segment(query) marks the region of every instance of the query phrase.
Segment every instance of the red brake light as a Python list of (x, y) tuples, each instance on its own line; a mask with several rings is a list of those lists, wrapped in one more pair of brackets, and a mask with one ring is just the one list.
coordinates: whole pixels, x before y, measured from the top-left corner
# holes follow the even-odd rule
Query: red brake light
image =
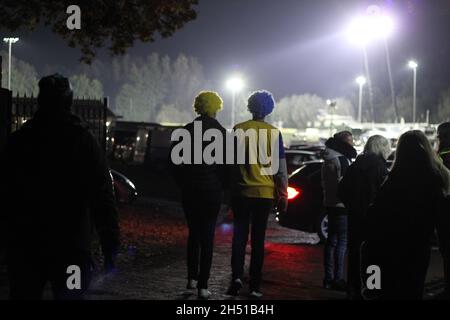
[(296, 198), (301, 195), (301, 189), (290, 187), (289, 186), (287, 190), (288, 192), (288, 200), (292, 200)]

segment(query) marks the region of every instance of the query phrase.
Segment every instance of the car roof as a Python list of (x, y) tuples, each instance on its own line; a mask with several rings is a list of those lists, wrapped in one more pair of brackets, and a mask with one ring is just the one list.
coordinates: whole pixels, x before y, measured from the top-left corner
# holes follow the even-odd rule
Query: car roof
[(301, 154), (314, 155), (318, 154), (316, 152), (305, 150), (296, 150), (289, 149), (285, 150), (285, 153), (288, 154)]
[(315, 171), (320, 170), (324, 161), (322, 160), (311, 160), (313, 161), (308, 161), (304, 162), (302, 166), (297, 169), (290, 174), (289, 179), (290, 179), (305, 171)]
[(320, 149), (324, 149), (325, 147), (325, 145), (323, 144), (292, 144), (290, 147), (291, 150), (295, 150)]

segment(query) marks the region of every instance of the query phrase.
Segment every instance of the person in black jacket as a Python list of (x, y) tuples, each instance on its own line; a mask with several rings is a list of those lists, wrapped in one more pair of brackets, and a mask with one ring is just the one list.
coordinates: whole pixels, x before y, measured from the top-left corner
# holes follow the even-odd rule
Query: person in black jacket
[[(103, 151), (96, 140), (79, 118), (70, 112), (73, 94), (68, 79), (56, 74), (42, 78), (39, 82), (38, 109), (33, 118), (25, 123), (22, 128), (12, 134), (5, 149), (5, 154), (1, 168), (3, 202), (5, 206), (1, 211), (0, 215), (6, 226), (7, 265), (11, 299), (40, 299), (46, 282), (50, 280), (55, 299), (82, 299), (89, 285), (92, 264), (90, 255), (91, 219), (95, 224), (105, 258), (105, 267), (109, 269), (113, 267), (114, 257), (119, 245), (119, 235), (118, 218), (113, 193), (111, 177)], [(67, 285), (68, 279), (73, 272), (72, 266), (76, 266), (80, 272), (81, 287), (74, 279), (75, 290)]]
[(362, 299), (361, 291), (360, 272), (360, 247), (364, 239), (364, 222), (369, 206), (373, 201), (388, 173), (386, 161), (391, 152), (391, 147), (389, 141), (382, 136), (378, 135), (371, 136), (365, 145), (363, 153), (359, 155), (353, 164), (349, 167), (339, 185), (338, 196), (343, 202), (348, 212), (348, 298), (358, 300)]
[[(437, 130), (438, 146), (438, 152), (445, 166), (450, 170), (450, 122), (446, 122), (439, 125)], [(450, 297), (450, 242), (446, 242), (445, 237), (439, 239), (440, 249), (443, 259), (443, 265), (445, 280), (445, 287), (444, 291), (439, 297), (448, 298)], [(443, 216), (443, 219), (450, 220), (450, 210), (444, 206), (443, 210), (447, 210), (447, 216)], [(448, 229), (446, 232), (450, 232)], [(444, 232), (440, 232), (441, 235)]]
[(436, 227), (442, 240), (448, 241), (450, 236), (448, 220), (441, 217), (448, 215), (448, 211), (442, 209), (442, 203), (448, 201), (450, 174), (441, 161), (423, 132), (415, 130), (404, 133), (399, 139), (394, 164), (388, 178), (379, 191), (373, 204), (369, 209), (367, 216), (367, 239), (363, 255), (362, 275), (368, 266), (378, 266), (380, 271), (381, 288), (366, 288), (364, 295), (380, 299), (422, 299), (427, 269), (429, 264), (432, 236)]
[(348, 214), (344, 205), (338, 197), (338, 185), (351, 163), (352, 159), (356, 158), (357, 153), (353, 145), (353, 137), (351, 132), (347, 131), (343, 131), (337, 133), (325, 143), (326, 148), (323, 153), (324, 163), (321, 170), (321, 182), (323, 190), (323, 202), (328, 218), (328, 237), (324, 249), (324, 270), (325, 274), (323, 283), (324, 288), (344, 291), (348, 288), (344, 278), (345, 272), (344, 273), (345, 258), (347, 250)]
[(450, 170), (450, 122), (446, 122), (439, 125), (437, 131), (437, 136), (439, 144), (438, 147), (438, 152), (443, 161), (445, 166)]
[[(216, 222), (221, 206), (224, 188), (228, 185), (228, 175), (225, 162), (226, 131), (215, 118), (217, 113), (222, 109), (223, 101), (216, 92), (202, 92), (195, 98), (194, 109), (200, 116), (183, 128), (181, 132), (185, 132), (191, 141), (190, 155), (180, 154), (177, 150), (184, 141), (172, 144), (171, 157), (171, 165), (174, 176), (182, 191), (182, 203), (189, 230), (189, 234), (187, 247), (188, 289), (198, 288), (198, 298), (207, 300), (211, 294), (208, 290), (208, 283), (212, 261)], [(203, 142), (202, 138), (207, 131), (211, 134), (213, 142), (218, 142), (219, 148), (215, 151), (222, 154), (211, 154), (214, 159), (207, 160), (203, 157), (205, 150), (212, 142)]]

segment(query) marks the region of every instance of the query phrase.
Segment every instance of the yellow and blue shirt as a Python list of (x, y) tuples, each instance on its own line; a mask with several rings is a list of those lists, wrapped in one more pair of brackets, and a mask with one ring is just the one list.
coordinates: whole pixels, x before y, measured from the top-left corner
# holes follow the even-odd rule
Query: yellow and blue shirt
[[(239, 196), (249, 198), (255, 198), (276, 199), (276, 188), (274, 179), (274, 175), (265, 175), (261, 174), (261, 170), (265, 167), (269, 167), (271, 164), (265, 165), (261, 164), (258, 159), (257, 164), (250, 164), (247, 156), (245, 164), (237, 164), (233, 173), (233, 196)], [(256, 136), (257, 141), (257, 145), (259, 145), (259, 131), (264, 129), (267, 133), (267, 147), (268, 157), (272, 154), (271, 145), (272, 147), (272, 130), (276, 130), (278, 132), (279, 142), (279, 159), (285, 159), (285, 152), (281, 134), (277, 128), (263, 121), (251, 120), (236, 125), (233, 129), (235, 131), (240, 129), (245, 132), (250, 129), (258, 132)], [(248, 139), (245, 140), (245, 154), (248, 155)]]

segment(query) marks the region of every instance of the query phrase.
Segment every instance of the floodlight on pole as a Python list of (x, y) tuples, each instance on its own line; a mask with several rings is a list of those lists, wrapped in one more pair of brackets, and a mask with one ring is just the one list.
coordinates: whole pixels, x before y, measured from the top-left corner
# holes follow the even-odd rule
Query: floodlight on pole
[(236, 78), (232, 78), (227, 81), (227, 88), (232, 91), (237, 92), (241, 90), (242, 90), (243, 86), (244, 86), (243, 81), (241, 78), (235, 77)]
[(11, 59), (12, 53), (11, 55), (12, 48), (12, 44), (13, 44), (19, 41), (19, 38), (17, 37), (10, 37), (8, 38), (3, 38), (3, 41), (9, 45), (9, 57), (8, 76), (8, 90), (11, 90)]
[(414, 69), (416, 69), (418, 67), (418, 63), (416, 61), (412, 60), (411, 59), (408, 63), (409, 68)]
[(368, 43), (372, 40), (370, 22), (369, 24), (369, 19), (365, 16), (360, 15), (353, 19), (350, 24), (348, 28), (347, 33), (349, 39), (351, 43), (360, 47), (363, 55), (363, 60), (364, 64), (365, 74), (367, 81), (369, 93), (369, 103), (372, 116), (373, 114), (374, 104), (372, 83), (371, 81), (367, 48)]
[(362, 105), (363, 91), (363, 87), (366, 83), (367, 82), (365, 77), (363, 76), (358, 76), (355, 81), (359, 86), (359, 95), (358, 114), (358, 122), (362, 123)]
[(395, 27), (394, 21), (392, 17), (385, 15), (383, 15), (377, 18), (377, 20), (375, 30), (376, 30), (375, 35), (378, 35), (377, 36), (385, 39), (391, 36), (394, 31)]
[(412, 60), (411, 59), (408, 63), (409, 69), (410, 67), (413, 71), (413, 111), (412, 109), (413, 117), (413, 123), (417, 122), (416, 121), (416, 107), (417, 83), (417, 72), (418, 64), (416, 61)]
[(227, 88), (231, 91), (232, 95), (232, 99), (231, 118), (231, 127), (233, 127), (235, 123), (235, 116), (236, 98), (236, 94), (244, 88), (244, 84), (243, 80), (239, 77), (233, 77), (228, 80), (226, 84)]
[(376, 6), (370, 6), (365, 15), (361, 15), (352, 20), (347, 31), (348, 37), (351, 42), (361, 47), (363, 52), (365, 69), (369, 92), (369, 100), (372, 116), (372, 121), (374, 114), (373, 91), (371, 79), (369, 71), (369, 67), (367, 51), (367, 45), (371, 42), (377, 40), (383, 40), (385, 46), (386, 58), (389, 76), (391, 92), (392, 102), (397, 117), (397, 107), (394, 83), (392, 75), (388, 44), (387, 39), (391, 36), (395, 29), (395, 20), (390, 16), (383, 13), (380, 7)]
[(377, 15), (365, 15), (363, 16), (359, 16), (352, 20), (348, 28), (348, 36), (350, 41), (358, 45), (366, 45), (370, 42), (374, 40), (391, 37), (395, 27), (394, 20), (390, 16), (384, 15), (379, 16)]
[(361, 86), (365, 85), (366, 83), (367, 82), (365, 77), (363, 76), (358, 76), (356, 79), (356, 83)]

